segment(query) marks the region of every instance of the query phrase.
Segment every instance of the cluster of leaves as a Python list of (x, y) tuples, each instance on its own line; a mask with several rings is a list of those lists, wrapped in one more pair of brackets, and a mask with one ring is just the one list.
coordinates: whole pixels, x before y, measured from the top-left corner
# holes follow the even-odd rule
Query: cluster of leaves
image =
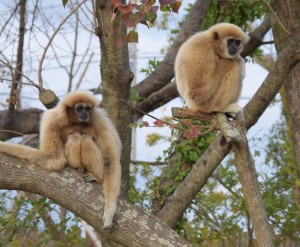
[(266, 209), (274, 225), (277, 232), (282, 233), (291, 237), (300, 236), (300, 219), (299, 208), (296, 202), (298, 200), (295, 196), (300, 188), (300, 180), (294, 155), (294, 151), (290, 136), (289, 137), (286, 121), (283, 119), (274, 125), (270, 132), (271, 133), (268, 137), (268, 142), (266, 152), (265, 162), (271, 174), (263, 176), (264, 183), (263, 184), (263, 196)]
[(52, 218), (58, 219), (57, 213), (54, 207), (58, 207), (48, 199), (41, 197), (35, 201), (31, 201), (25, 196), (17, 197), (14, 191), (2, 191), (0, 194), (0, 246), (36, 246), (38, 242), (38, 246), (49, 246), (53, 245), (58, 246), (86, 246), (87, 244), (86, 239), (82, 238), (80, 221), (76, 218), (68, 218), (51, 226), (56, 228), (63, 235), (63, 240), (59, 241), (60, 240), (53, 241), (53, 233), (46, 227), (47, 223), (44, 221), (47, 217), (42, 218), (41, 215), (56, 215)]
[(131, 122), (130, 127), (138, 128), (149, 127), (164, 127), (168, 126), (171, 129), (177, 129), (182, 131), (183, 137), (189, 139), (193, 139), (197, 137), (197, 136), (201, 136), (213, 131), (213, 126), (208, 122), (204, 123), (201, 121), (188, 119), (180, 120), (174, 118), (168, 117), (162, 118), (164, 119), (159, 119), (155, 117), (152, 117), (156, 119), (155, 120), (152, 125), (147, 121), (138, 122), (132, 123)]
[(213, 0), (209, 7), (208, 13), (202, 25), (201, 29), (206, 29), (215, 24), (221, 22), (227, 22), (235, 24), (239, 26), (244, 29), (248, 28), (248, 23), (252, 23), (263, 16), (267, 13), (267, 7), (264, 0), (251, 1), (225, 1)]
[[(159, 9), (163, 12), (167, 11), (177, 13), (181, 5), (181, 1), (177, 0), (159, 0), (159, 5), (160, 6), (156, 5), (156, 0), (140, 0), (140, 4), (129, 2), (125, 4), (120, 0), (112, 0), (113, 6), (113, 11), (111, 19), (111, 23), (118, 22), (117, 27), (122, 22), (126, 27), (134, 29), (138, 24), (142, 24), (148, 27), (154, 23), (157, 17), (157, 13)], [(126, 37), (126, 34), (119, 33), (115, 35), (115, 44), (121, 49), (126, 43), (138, 42), (138, 33), (134, 30), (130, 30)]]
[(155, 56), (153, 59), (149, 59), (148, 62), (148, 64), (146, 68), (142, 68), (140, 71), (140, 72), (145, 73), (146, 76), (150, 75), (151, 73), (155, 71), (155, 70), (158, 66), (159, 64), (160, 66), (161, 61), (159, 61)]
[(181, 1), (175, 0), (159, 0), (160, 6), (156, 5), (156, 0), (140, 0), (140, 4), (132, 3), (129, 0), (128, 4), (124, 4), (121, 0), (112, 0), (114, 9), (112, 16), (112, 21), (119, 12), (123, 21), (126, 26), (131, 28), (136, 27), (136, 25), (140, 23), (145, 25), (149, 28), (149, 25), (154, 23), (157, 17), (157, 12), (159, 8), (163, 12), (168, 12), (166, 11), (178, 13), (178, 11), (181, 5)]

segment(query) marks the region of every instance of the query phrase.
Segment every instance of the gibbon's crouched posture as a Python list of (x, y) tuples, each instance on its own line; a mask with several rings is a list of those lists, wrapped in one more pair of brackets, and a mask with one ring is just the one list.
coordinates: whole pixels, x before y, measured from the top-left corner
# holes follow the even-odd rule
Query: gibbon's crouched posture
[(26, 160), (51, 171), (59, 171), (67, 164), (74, 168), (84, 168), (89, 172), (88, 176), (88, 180), (94, 179), (98, 182), (103, 184), (105, 203), (103, 219), (103, 228), (107, 228), (111, 226), (116, 209), (117, 199), (120, 191), (121, 175), (120, 154), (121, 156), (121, 142), (117, 131), (108, 116), (105, 110), (98, 108), (99, 104), (98, 100), (91, 93), (80, 91), (76, 91), (69, 94), (54, 108), (44, 113), (41, 120), (40, 131), (40, 150), (16, 144), (12, 144), (0, 142), (0, 151)]
[(242, 81), (245, 76), (245, 65), (244, 60), (240, 55), (245, 43), (249, 40), (248, 36), (238, 27), (232, 24), (226, 23), (221, 23), (213, 26), (206, 31), (198, 33), (189, 38), (179, 49), (175, 62), (175, 75), (178, 91), (185, 101), (187, 105), (191, 110), (205, 113), (220, 112), (228, 113), (232, 116), (237, 116), (243, 110), (236, 103), (239, 99), (242, 87)]

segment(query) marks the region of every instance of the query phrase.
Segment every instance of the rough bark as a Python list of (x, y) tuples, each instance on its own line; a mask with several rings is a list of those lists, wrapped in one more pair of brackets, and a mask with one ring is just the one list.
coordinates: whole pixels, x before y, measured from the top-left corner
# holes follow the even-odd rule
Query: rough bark
[(64, 169), (59, 172), (50, 172), (16, 158), (4, 154), (0, 154), (0, 189), (21, 190), (41, 195), (50, 199), (54, 202), (69, 210), (87, 222), (92, 226), (103, 236), (108, 239), (111, 239), (125, 246), (132, 247), (152, 247), (175, 246), (173, 247), (190, 246), (183, 239), (167, 226), (159, 221), (156, 217), (137, 207), (130, 204), (124, 200), (119, 200), (117, 212), (114, 219), (113, 227), (109, 230), (101, 230), (104, 201), (101, 186), (94, 182), (85, 184), (76, 170), (69, 168)]
[[(284, 100), (284, 109), (286, 109), (285, 113), (287, 118), (288, 127), (290, 130), (290, 137), (293, 143), (294, 155), (296, 162), (296, 170), (295, 174), (296, 180), (300, 180), (300, 128), (299, 130), (300, 122), (300, 107), (299, 109), (300, 101), (300, 62), (298, 62), (296, 66), (291, 71), (287, 77), (284, 83), (284, 89), (281, 94)], [(286, 41), (295, 35), (300, 35), (295, 32), (297, 27), (299, 28), (300, 24), (300, 0), (290, 0), (286, 2), (277, 0), (272, 2), (272, 7), (276, 13), (277, 19), (273, 13), (272, 20), (272, 26), (276, 49), (279, 54), (283, 50), (286, 45)], [(294, 199), (300, 211), (300, 190), (298, 186), (294, 186), (293, 191), (294, 195)], [(284, 31), (278, 20), (279, 19), (282, 24), (291, 34), (291, 35)]]
[[(206, 183), (209, 177), (228, 153), (230, 149), (229, 144), (222, 142), (223, 137), (219, 134), (209, 147), (194, 166), (190, 172), (171, 197), (169, 197), (163, 209), (159, 212), (158, 217), (160, 218), (170, 226), (174, 227), (177, 221), (189, 205), (194, 197), (203, 187)], [(244, 108), (245, 122), (246, 129), (248, 129), (257, 122), (262, 114), (272, 101), (282, 85), (284, 80), (291, 70), (299, 60), (300, 46), (300, 30), (298, 30), (296, 35), (287, 43), (285, 49), (280, 53), (272, 71), (269, 74), (254, 96)]]
[(256, 174), (254, 159), (251, 154), (246, 135), (246, 130), (243, 125), (243, 121), (232, 121), (230, 124), (224, 114), (218, 114), (216, 115), (218, 126), (227, 141), (231, 143), (234, 155), (235, 164), (243, 191), (247, 207), (252, 223), (254, 230), (256, 234), (257, 244), (260, 247), (270, 247), (274, 246), (274, 234), (269, 224), (267, 215), (265, 209)]
[(42, 112), (42, 110), (33, 108), (29, 108), (21, 111), (16, 111), (12, 112), (6, 111), (0, 111), (0, 139), (1, 141), (9, 139), (13, 137), (29, 134), (38, 133), (39, 131), (39, 123)]
[[(114, 35), (117, 34), (112, 25), (111, 26), (112, 5), (112, 1), (105, 1), (105, 2), (97, 0), (96, 2), (96, 6), (98, 26), (98, 32), (101, 48), (101, 71), (103, 95), (103, 99), (102, 103), (116, 127), (121, 139), (123, 148), (122, 149), (121, 163), (122, 167), (122, 178), (121, 197), (126, 198), (128, 197), (129, 183), (129, 169), (131, 149), (131, 130), (129, 126), (131, 122), (131, 112), (128, 106), (121, 101), (121, 99), (129, 102), (130, 94), (131, 82), (133, 78), (133, 73), (130, 71), (129, 64), (128, 45), (121, 49), (116, 46), (114, 40)], [(127, 31), (125, 26), (122, 23), (119, 30), (121, 34), (126, 35)]]

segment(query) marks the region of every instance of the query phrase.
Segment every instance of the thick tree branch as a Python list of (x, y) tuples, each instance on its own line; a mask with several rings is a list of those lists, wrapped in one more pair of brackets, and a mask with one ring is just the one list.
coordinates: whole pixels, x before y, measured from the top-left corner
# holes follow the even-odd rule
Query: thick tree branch
[(16, 111), (12, 112), (6, 111), (0, 111), (0, 139), (1, 141), (9, 139), (13, 137), (19, 136), (27, 134), (38, 133), (39, 131), (39, 123), (41, 115), (43, 111), (39, 109), (31, 108), (20, 111)]
[(251, 154), (246, 135), (246, 129), (245, 129), (242, 121), (235, 121), (229, 122), (224, 114), (217, 113), (216, 117), (220, 131), (225, 136), (226, 140), (230, 141), (234, 154), (235, 165), (239, 176), (239, 180), (242, 186), (243, 191), (247, 207), (253, 226), (257, 238), (258, 246), (262, 246), (269, 247), (275, 246), (274, 244), (273, 233), (270, 226), (268, 222), (268, 218), (264, 206), (262, 196), (260, 192), (259, 185), (256, 174), (254, 160)]
[(250, 38), (249, 42), (245, 45), (242, 54), (241, 52), (242, 57), (245, 57), (249, 55), (255, 51), (259, 46), (263, 44), (263, 39), (265, 35), (271, 28), (271, 23), (269, 15), (267, 16), (266, 16), (262, 23), (252, 32), (249, 34)]
[[(223, 141), (224, 139), (220, 133), (194, 166), (188, 175), (173, 194), (168, 200), (162, 210), (158, 214), (159, 217), (170, 226), (174, 227), (176, 223), (191, 202), (194, 197), (203, 187), (206, 183), (209, 177), (228, 153), (230, 149), (229, 144)], [(288, 42), (284, 50), (280, 53), (272, 71), (269, 74), (257, 92), (244, 109), (245, 120), (244, 121), (246, 129), (248, 129), (257, 122), (262, 114), (272, 101), (282, 85), (286, 77), (299, 59), (300, 47), (300, 29), (298, 29), (293, 38), (293, 39)]]
[(175, 246), (173, 247), (191, 246), (171, 229), (152, 215), (137, 207), (130, 204), (124, 200), (120, 200), (112, 229), (108, 230), (101, 230), (104, 200), (102, 193), (101, 186), (96, 183), (84, 183), (76, 170), (69, 168), (64, 169), (59, 172), (50, 172), (8, 155), (0, 154), (0, 188), (11, 190), (22, 190), (33, 193), (39, 194), (48, 198), (72, 212), (87, 222), (92, 226), (104, 237), (115, 241), (121, 243), (125, 246), (136, 247), (144, 246), (152, 247)]
[[(144, 112), (148, 113), (156, 109), (169, 102), (173, 99), (178, 97), (179, 95), (176, 85), (174, 82), (168, 84), (161, 89), (153, 93), (145, 100), (137, 104), (136, 107)], [(139, 111), (133, 110), (133, 120), (136, 121), (144, 115)]]

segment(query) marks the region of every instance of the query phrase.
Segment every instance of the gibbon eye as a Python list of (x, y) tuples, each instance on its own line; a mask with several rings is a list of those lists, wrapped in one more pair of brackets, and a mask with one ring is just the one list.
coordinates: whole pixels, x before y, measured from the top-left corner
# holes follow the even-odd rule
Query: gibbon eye
[(235, 40), (236, 47), (237, 45), (238, 47), (241, 43), (241, 41), (237, 39), (238, 40)]
[(75, 110), (77, 113), (82, 111), (84, 108), (82, 105), (80, 105), (76, 107)]
[(231, 38), (229, 39), (228, 40), (229, 45), (230, 44), (235, 42), (235, 39)]
[(86, 106), (85, 109), (85, 111), (90, 112), (92, 109), (92, 107), (90, 106)]

